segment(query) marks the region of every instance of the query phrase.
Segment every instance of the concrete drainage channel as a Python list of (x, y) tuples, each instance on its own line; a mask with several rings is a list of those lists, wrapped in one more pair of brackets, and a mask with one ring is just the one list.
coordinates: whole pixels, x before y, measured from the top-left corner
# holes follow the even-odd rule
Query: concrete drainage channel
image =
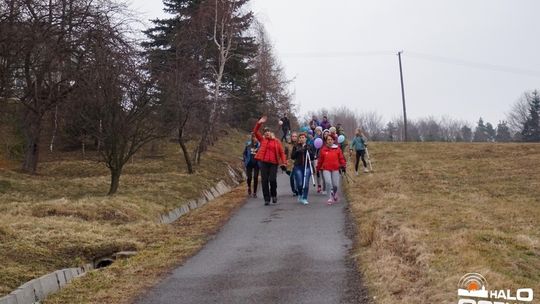
[[(22, 285), (8, 295), (0, 298), (0, 304), (27, 304), (40, 303), (48, 296), (58, 291), (64, 287), (74, 279), (84, 275), (90, 270), (102, 268), (109, 266), (117, 259), (130, 257), (136, 254), (135, 252), (119, 252), (110, 257), (102, 257), (82, 267), (68, 268), (56, 271), (30, 281)], [(231, 188), (223, 179), (213, 187), (203, 192), (201, 197), (187, 202), (180, 207), (160, 216), (158, 222), (165, 224), (169, 224), (175, 221), (182, 216), (218, 197), (229, 192), (247, 177), (243, 171), (240, 175), (228, 164), (228, 173), (234, 185)]]

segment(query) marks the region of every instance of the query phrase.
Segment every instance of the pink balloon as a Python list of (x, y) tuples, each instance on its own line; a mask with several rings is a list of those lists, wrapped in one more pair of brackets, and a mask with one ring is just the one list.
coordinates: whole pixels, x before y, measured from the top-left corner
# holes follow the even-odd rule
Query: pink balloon
[(316, 138), (314, 142), (314, 144), (315, 148), (319, 149), (323, 146), (323, 142), (321, 138)]

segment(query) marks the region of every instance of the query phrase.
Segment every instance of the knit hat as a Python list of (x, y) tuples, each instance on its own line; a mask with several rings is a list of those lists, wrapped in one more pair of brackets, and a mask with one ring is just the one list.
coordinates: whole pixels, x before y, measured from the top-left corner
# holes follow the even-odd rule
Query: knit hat
[(329, 130), (331, 133), (336, 133), (336, 128), (334, 127), (330, 127)]
[(323, 130), (321, 126), (317, 126), (315, 129), (315, 131), (320, 130), (321, 134)]

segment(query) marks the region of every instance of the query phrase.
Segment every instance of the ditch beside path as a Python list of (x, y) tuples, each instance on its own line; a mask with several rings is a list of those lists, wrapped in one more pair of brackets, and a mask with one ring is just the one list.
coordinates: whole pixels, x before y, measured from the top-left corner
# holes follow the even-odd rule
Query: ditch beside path
[(215, 237), (196, 255), (175, 270), (159, 284), (141, 297), (137, 303), (141, 304), (204, 303), (367, 303), (365, 290), (353, 264), (348, 259), (349, 250), (352, 246), (351, 240), (347, 237), (346, 204), (343, 198), (336, 204), (329, 207), (326, 203), (327, 197), (311, 192), (309, 199), (310, 204), (306, 206), (299, 204), (291, 193), (288, 176), (278, 172), (278, 203), (265, 206), (259, 188), (258, 198), (249, 200), (230, 220)]

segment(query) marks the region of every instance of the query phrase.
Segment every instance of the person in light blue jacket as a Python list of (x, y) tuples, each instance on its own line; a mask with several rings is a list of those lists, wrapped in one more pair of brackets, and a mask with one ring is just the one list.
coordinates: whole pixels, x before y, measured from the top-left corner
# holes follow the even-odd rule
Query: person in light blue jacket
[(355, 174), (358, 175), (358, 171), (359, 161), (361, 159), (364, 167), (364, 171), (365, 173), (369, 172), (365, 158), (366, 151), (367, 145), (367, 140), (363, 132), (360, 128), (356, 128), (355, 136), (353, 140), (350, 145), (350, 152), (351, 154), (353, 150), (356, 151)]
[[(256, 137), (253, 133), (251, 136), (251, 140), (246, 142), (246, 145), (243, 154), (243, 160), (246, 171), (247, 179), (248, 192), (248, 196), (257, 197), (257, 189), (259, 172), (259, 168), (258, 161), (254, 158), (259, 149), (260, 144)], [(253, 188), (250, 186), (253, 179)]]

